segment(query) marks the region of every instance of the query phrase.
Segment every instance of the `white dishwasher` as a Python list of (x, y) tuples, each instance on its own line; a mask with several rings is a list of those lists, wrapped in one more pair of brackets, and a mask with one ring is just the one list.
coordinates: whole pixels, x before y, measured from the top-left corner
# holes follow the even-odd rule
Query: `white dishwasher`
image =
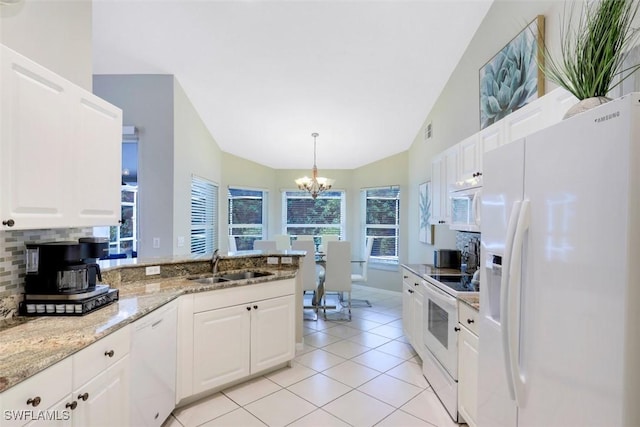
[(175, 407), (177, 336), (177, 301), (173, 301), (150, 313), (134, 323), (134, 329), (130, 355), (131, 359), (131, 426), (161, 426)]

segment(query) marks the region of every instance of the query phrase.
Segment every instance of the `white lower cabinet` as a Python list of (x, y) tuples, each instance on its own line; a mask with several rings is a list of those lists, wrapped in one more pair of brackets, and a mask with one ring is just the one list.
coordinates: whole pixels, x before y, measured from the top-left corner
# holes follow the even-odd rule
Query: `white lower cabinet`
[(233, 288), (223, 289), (200, 294), (186, 295), (181, 298), (178, 315), (178, 355), (176, 403), (180, 404), (193, 398), (255, 374), (288, 362), (295, 357), (295, 279), (288, 279)]
[(477, 333), (477, 324), (478, 312), (470, 307), (463, 303), (459, 302), (459, 321), (460, 329), (458, 337), (458, 346), (459, 352), (458, 365), (458, 411), (470, 427), (475, 427), (477, 423), (478, 373), (478, 345), (479, 339)]
[(422, 278), (403, 268), (403, 332), (410, 343), (421, 358), (424, 359), (424, 339), (423, 335), (424, 329), (423, 300), (424, 296), (424, 286), (422, 283)]

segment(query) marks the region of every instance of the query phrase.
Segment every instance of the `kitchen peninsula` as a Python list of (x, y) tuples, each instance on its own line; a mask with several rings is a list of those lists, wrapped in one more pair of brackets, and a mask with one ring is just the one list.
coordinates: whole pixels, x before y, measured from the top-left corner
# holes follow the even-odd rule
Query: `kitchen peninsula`
[[(217, 274), (213, 278), (210, 258), (141, 261), (127, 260), (110, 261), (103, 264), (103, 280), (120, 291), (120, 300), (82, 317), (18, 317), (0, 324), (0, 400), (4, 409), (19, 410), (24, 409), (53, 410), (65, 401), (61, 408), (82, 408), (83, 387), (91, 384), (72, 384), (72, 378), (94, 378), (81, 372), (107, 361), (104, 370), (127, 363), (118, 380), (126, 391), (116, 406), (120, 412), (129, 413), (129, 395), (133, 406), (133, 393), (128, 393), (137, 385), (133, 382), (137, 331), (147, 317), (174, 306), (173, 327), (177, 335), (160, 337), (162, 341), (172, 341), (178, 353), (173, 358), (177, 381), (167, 414), (180, 402), (194, 400), (223, 386), (288, 363), (295, 356), (295, 342), (301, 342), (302, 327), (301, 292), (296, 279), (300, 259), (305, 253), (298, 251), (281, 251), (270, 253), (259, 251), (244, 251), (220, 256)], [(242, 348), (251, 348), (252, 352), (239, 359), (251, 359), (246, 371), (214, 381), (214, 372), (203, 370), (196, 361), (203, 357), (210, 361), (219, 354), (234, 351), (234, 342), (222, 343), (208, 337), (194, 337), (194, 333), (218, 333), (208, 326), (198, 329), (198, 323), (211, 317), (232, 309), (240, 309), (245, 317), (244, 323), (261, 329), (258, 334), (259, 342), (250, 346), (248, 341)], [(226, 322), (224, 334), (236, 336), (234, 341), (241, 341), (246, 331), (233, 328), (233, 323)], [(227, 280), (220, 279), (241, 272), (253, 272), (256, 277)], [(96, 359), (89, 358), (91, 363), (79, 364), (91, 352), (96, 353)], [(88, 397), (101, 395), (94, 390)], [(255, 338), (247, 332), (246, 340)], [(97, 370), (96, 376), (102, 375), (102, 370)], [(82, 412), (76, 409), (71, 416)], [(217, 363), (207, 363), (209, 368)], [(262, 353), (254, 353), (255, 347)]]

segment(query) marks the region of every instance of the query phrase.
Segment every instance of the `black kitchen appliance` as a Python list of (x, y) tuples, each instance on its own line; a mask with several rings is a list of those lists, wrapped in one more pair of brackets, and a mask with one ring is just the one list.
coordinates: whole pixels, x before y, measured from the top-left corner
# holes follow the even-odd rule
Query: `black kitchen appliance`
[(102, 278), (97, 259), (103, 256), (108, 250), (108, 239), (91, 237), (81, 239), (77, 242), (72, 241), (26, 244), (26, 262), (25, 299), (20, 308), (23, 315), (82, 315), (108, 304), (118, 299), (118, 290), (101, 283)]

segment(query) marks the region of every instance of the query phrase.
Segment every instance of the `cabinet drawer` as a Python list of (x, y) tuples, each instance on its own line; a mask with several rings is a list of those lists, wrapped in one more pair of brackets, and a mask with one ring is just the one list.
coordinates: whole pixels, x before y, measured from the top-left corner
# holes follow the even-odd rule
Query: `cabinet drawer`
[(116, 362), (129, 353), (130, 343), (130, 328), (128, 325), (123, 328), (101, 339), (88, 347), (73, 355), (73, 389), (75, 390)]
[[(72, 390), (71, 386), (72, 370), (72, 358), (69, 357), (20, 383), (1, 394), (2, 404), (2, 409), (8, 411), (31, 410), (37, 411), (42, 410), (46, 410), (70, 394)], [(2, 425), (14, 425), (9, 420), (4, 420)], [(34, 407), (33, 400), (39, 403)], [(25, 424), (24, 421), (15, 425)]]
[(458, 302), (459, 308), (459, 322), (462, 324), (477, 336), (478, 334), (478, 324), (479, 312), (467, 304), (462, 302)]
[(243, 304), (253, 301), (256, 301), (294, 294), (295, 290), (295, 279), (285, 279), (276, 281), (260, 283), (244, 286), (216, 290), (197, 295), (194, 297), (194, 313)]

